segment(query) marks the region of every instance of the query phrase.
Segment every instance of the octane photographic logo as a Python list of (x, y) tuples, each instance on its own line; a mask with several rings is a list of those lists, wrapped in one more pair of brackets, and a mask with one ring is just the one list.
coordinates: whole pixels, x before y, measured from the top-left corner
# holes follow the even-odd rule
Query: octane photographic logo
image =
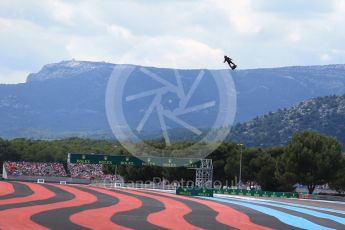
[[(109, 79), (106, 92), (106, 112), (108, 121), (112, 131), (116, 138), (130, 153), (139, 158), (143, 156), (152, 156), (190, 158), (204, 158), (219, 146), (229, 133), (236, 113), (236, 92), (230, 70), (194, 70), (158, 68), (122, 64), (115, 66)], [(174, 146), (173, 142), (180, 139), (193, 141), (188, 144)], [(160, 139), (164, 143), (158, 147), (154, 142), (148, 140)]]

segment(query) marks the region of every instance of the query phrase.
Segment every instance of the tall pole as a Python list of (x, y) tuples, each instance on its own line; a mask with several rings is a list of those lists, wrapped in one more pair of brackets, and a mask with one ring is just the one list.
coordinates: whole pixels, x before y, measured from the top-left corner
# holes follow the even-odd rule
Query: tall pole
[(238, 144), (240, 147), (240, 162), (239, 177), (239, 183), (238, 187), (240, 188), (242, 184), (242, 179), (241, 181), (242, 177), (242, 152), (243, 144)]

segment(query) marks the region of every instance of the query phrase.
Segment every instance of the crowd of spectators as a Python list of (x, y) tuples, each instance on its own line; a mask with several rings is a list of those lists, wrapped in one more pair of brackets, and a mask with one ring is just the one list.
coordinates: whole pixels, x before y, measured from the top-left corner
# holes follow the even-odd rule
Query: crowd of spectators
[(92, 179), (100, 179), (104, 177), (105, 176), (102, 170), (102, 165), (100, 164), (77, 164), (69, 163), (68, 165), (68, 169), (70, 173), (72, 178)]
[(123, 182), (124, 181), (123, 177), (122, 177), (119, 175), (105, 174), (107, 175), (105, 175), (99, 179), (114, 181), (119, 181)]
[(100, 164), (78, 164), (68, 163), (68, 169), (70, 173), (72, 178), (90, 179), (93, 180), (109, 180), (116, 181), (123, 180), (123, 178), (119, 175), (104, 174), (102, 168), (103, 166)]
[[(7, 175), (14, 176), (47, 176), (66, 177), (67, 175), (66, 171), (62, 163), (54, 163), (32, 162), (11, 162), (7, 161), (9, 162), (4, 162), (4, 166), (7, 173)], [(93, 180), (95, 179), (100, 180), (98, 179), (107, 180), (123, 180), (119, 175), (114, 175), (104, 174), (102, 170), (102, 164), (76, 164), (68, 163), (67, 167), (71, 177), (74, 178), (89, 179)]]
[(32, 162), (25, 162), (21, 161), (23, 162), (4, 162), (5, 169), (8, 175), (17, 176), (54, 176), (65, 177), (68, 175), (67, 174), (62, 163), (54, 163)]

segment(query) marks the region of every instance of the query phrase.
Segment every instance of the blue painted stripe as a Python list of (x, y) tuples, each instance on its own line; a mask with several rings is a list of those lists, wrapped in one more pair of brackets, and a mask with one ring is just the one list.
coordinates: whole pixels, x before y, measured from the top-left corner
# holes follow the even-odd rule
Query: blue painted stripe
[(334, 209), (325, 208), (312, 206), (300, 204), (286, 202), (276, 201), (268, 200), (268, 202), (273, 203), (283, 204), (291, 206), (306, 208), (311, 209), (322, 211), (326, 211), (335, 213), (345, 215), (345, 211)]
[[(255, 200), (240, 200), (247, 203), (252, 203), (257, 204), (266, 205), (274, 207), (283, 208), (289, 210), (298, 212), (306, 214), (312, 216), (320, 218), (327, 219), (337, 222), (344, 225), (345, 223), (345, 218), (340, 217), (328, 214), (315, 211), (303, 208), (290, 206), (288, 205), (275, 204), (268, 202), (259, 201)], [(238, 199), (232, 198), (225, 198), (224, 196), (224, 199), (235, 200), (233, 199), (237, 200)]]
[(237, 201), (226, 199), (211, 197), (201, 197), (199, 198), (217, 201), (225, 203), (233, 204), (242, 206), (258, 211), (267, 215), (272, 216), (284, 223), (291, 226), (304, 229), (310, 229), (329, 230), (333, 228), (329, 228), (314, 223), (301, 217), (288, 214), (271, 208), (265, 207), (258, 205), (252, 204), (245, 202)]

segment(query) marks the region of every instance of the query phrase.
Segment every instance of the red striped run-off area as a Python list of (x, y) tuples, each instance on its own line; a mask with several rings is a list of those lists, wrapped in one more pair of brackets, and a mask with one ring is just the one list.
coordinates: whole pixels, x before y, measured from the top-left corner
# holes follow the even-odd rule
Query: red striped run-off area
[(15, 190), (14, 189), (13, 185), (7, 182), (1, 182), (0, 180), (0, 197), (3, 196), (8, 195), (14, 193)]
[(264, 203), (258, 200), (250, 200), (242, 198), (226, 197), (217, 197), (210, 199), (196, 197), (178, 196), (174, 194), (155, 190), (123, 189), (109, 189), (83, 185), (36, 184), (38, 183), (0, 181), (0, 229), (125, 229), (250, 229), (257, 230), (280, 229), (292, 229), (304, 225), (319, 229), (341, 229), (345, 222), (345, 211), (338, 205), (336, 210), (310, 206), (306, 208), (301, 204), (305, 201), (272, 201)]
[[(88, 229), (142, 229), (146, 227), (150, 228), (165, 229), (207, 229), (209, 223), (202, 223), (200, 213), (204, 215), (208, 215), (207, 211), (211, 210), (216, 213), (213, 221), (219, 223), (219, 226), (240, 229), (269, 229), (269, 228), (253, 223), (247, 215), (226, 205), (196, 198), (182, 197), (171, 194), (160, 193), (147, 191), (129, 189), (113, 190), (81, 185), (72, 185), (42, 184), (23, 182), (8, 182), (2, 181), (0, 184), (0, 229), (50, 229), (54, 228), (63, 229), (66, 223), (66, 228), (73, 226)], [(133, 212), (133, 218), (129, 221), (122, 221), (121, 217), (130, 216)], [(199, 205), (197, 211), (191, 202)], [(194, 224), (193, 218), (199, 220), (197, 225)], [(137, 216), (142, 213), (141, 218)], [(59, 221), (55, 221), (58, 217)], [(59, 223), (58, 227), (55, 223)]]

